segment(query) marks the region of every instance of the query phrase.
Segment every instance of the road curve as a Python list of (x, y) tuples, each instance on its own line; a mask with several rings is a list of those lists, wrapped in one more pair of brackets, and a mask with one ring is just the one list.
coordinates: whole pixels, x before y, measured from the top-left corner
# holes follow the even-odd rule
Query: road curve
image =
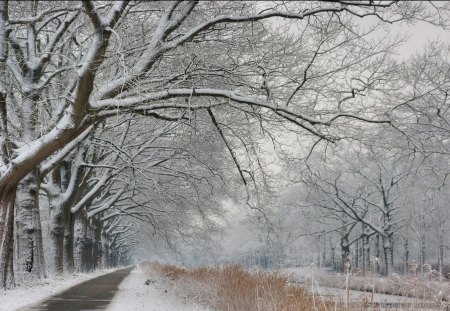
[(120, 284), (123, 280), (130, 272), (135, 267), (130, 267), (124, 269), (118, 270), (81, 283), (47, 299), (37, 305), (19, 309), (25, 311), (25, 310), (34, 311), (38, 310), (43, 311), (61, 311), (102, 310), (106, 308), (117, 291)]

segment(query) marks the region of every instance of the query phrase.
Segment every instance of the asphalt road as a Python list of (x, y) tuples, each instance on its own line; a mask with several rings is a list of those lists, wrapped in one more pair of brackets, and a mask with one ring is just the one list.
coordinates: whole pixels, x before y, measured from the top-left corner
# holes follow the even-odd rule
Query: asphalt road
[(21, 309), (19, 310), (64, 311), (98, 310), (105, 309), (117, 291), (120, 284), (123, 280), (130, 272), (135, 267), (129, 267), (86, 281), (54, 296), (53, 296), (39, 304), (28, 308)]

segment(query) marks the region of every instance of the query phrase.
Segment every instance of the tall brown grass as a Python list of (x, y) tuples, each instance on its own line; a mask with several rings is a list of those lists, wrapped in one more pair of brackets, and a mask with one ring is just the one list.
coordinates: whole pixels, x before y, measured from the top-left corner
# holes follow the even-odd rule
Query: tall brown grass
[(289, 284), (287, 278), (274, 273), (267, 273), (259, 271), (247, 271), (238, 266), (214, 267), (215, 268), (204, 267), (192, 269), (187, 269), (165, 264), (153, 263), (148, 266), (162, 276), (183, 285), (184, 291), (196, 298), (201, 302), (216, 310), (231, 311), (272, 311), (276, 310), (285, 311), (317, 311), (334, 310), (334, 303), (314, 296), (302, 287)]
[[(402, 303), (373, 303), (373, 296), (367, 295), (357, 301), (353, 300), (349, 304), (350, 286), (346, 297), (326, 297), (309, 292), (306, 288), (289, 282), (289, 277), (272, 272), (254, 271), (249, 271), (237, 266), (213, 267), (203, 267), (192, 269), (152, 262), (143, 264), (139, 267), (146, 272), (161, 277), (166, 281), (164, 286), (171, 291), (177, 293), (186, 299), (200, 303), (214, 310), (229, 311), (335, 311), (404, 310), (446, 310), (447, 306), (440, 301), (420, 300)], [(353, 280), (353, 275), (348, 279), (349, 285)]]

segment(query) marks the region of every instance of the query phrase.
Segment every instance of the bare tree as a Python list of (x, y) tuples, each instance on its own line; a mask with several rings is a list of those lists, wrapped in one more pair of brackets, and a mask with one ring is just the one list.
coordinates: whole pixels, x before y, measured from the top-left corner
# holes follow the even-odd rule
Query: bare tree
[[(387, 65), (384, 60), (396, 45), (386, 41), (369, 43), (365, 38), (369, 33), (358, 33), (352, 26), (352, 17), (377, 16), (381, 21), (426, 18), (423, 4), (397, 3), (353, 2), (290, 4), (281, 7), (271, 3), (262, 8), (256, 3), (171, 2), (154, 4), (128, 1), (98, 3), (90, 1), (53, 3), (47, 2), (3, 2), (0, 8), (0, 67), (2, 76), (0, 114), (2, 120), (0, 178), (0, 276), (2, 287), (7, 286), (7, 278), (12, 275), (12, 250), (14, 204), (17, 191), (30, 197), (26, 206), (19, 206), (24, 212), (22, 221), (31, 225), (39, 237), (39, 218), (33, 219), (26, 215), (39, 214), (35, 194), (43, 177), (38, 175), (43, 162), (59, 162), (77, 146), (76, 141), (96, 124), (111, 116), (132, 111), (158, 119), (177, 120), (184, 116), (195, 119), (195, 112), (204, 109), (216, 110), (221, 107), (260, 121), (264, 127), (271, 122), (287, 122), (323, 139), (333, 141), (336, 137), (327, 131), (328, 126), (348, 118), (369, 122), (389, 122), (348, 103), (357, 102), (360, 97), (369, 95), (367, 89), (382, 89), (386, 82)], [(287, 45), (291, 40), (269, 22), (276, 18), (285, 18), (298, 25), (299, 31), (291, 35), (298, 38), (293, 45)], [(274, 43), (286, 46), (272, 64), (254, 62), (252, 57), (264, 54), (267, 47)], [(226, 53), (217, 53), (218, 46), (223, 46)], [(362, 71), (368, 71), (365, 79), (360, 79)], [(294, 51), (305, 51), (295, 58)], [(189, 56), (181, 57), (188, 50)]]

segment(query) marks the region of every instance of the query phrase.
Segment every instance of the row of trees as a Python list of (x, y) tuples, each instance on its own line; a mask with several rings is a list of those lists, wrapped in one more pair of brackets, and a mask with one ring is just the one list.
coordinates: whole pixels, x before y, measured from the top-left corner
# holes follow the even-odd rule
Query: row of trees
[[(409, 273), (412, 268), (423, 272), (426, 265), (430, 265), (440, 273), (441, 278), (445, 276), (445, 252), (450, 246), (446, 236), (449, 229), (447, 220), (449, 216), (448, 197), (449, 106), (448, 95), (450, 84), (450, 68), (447, 50), (438, 45), (432, 45), (398, 69), (401, 94), (412, 92), (421, 95), (415, 101), (393, 107), (391, 117), (395, 126), (390, 128), (355, 128), (352, 136), (335, 146), (323, 145), (308, 153), (306, 160), (299, 162), (291, 157), (289, 165), (291, 178), (297, 181), (297, 185), (285, 194), (276, 205), (269, 227), (274, 226), (273, 241), (283, 241), (285, 247), (279, 252), (285, 257), (298, 246), (298, 240), (314, 240), (317, 244), (315, 258), (308, 259), (343, 271), (347, 267), (358, 268), (364, 273), (370, 271), (389, 274), (395, 271)], [(307, 222), (299, 224), (291, 219), (302, 219)]]
[[(255, 225), (254, 243), (249, 250), (236, 256), (245, 261), (251, 257), (254, 264), (270, 258), (271, 265), (278, 266), (306, 265), (312, 262), (342, 271), (352, 268), (365, 273), (372, 271), (388, 275), (394, 271), (405, 273), (430, 271), (430, 266), (438, 272), (441, 278), (447, 277), (449, 262), (445, 260), (445, 254), (450, 246), (447, 236), (449, 228), (448, 188), (449, 114), (448, 92), (450, 88), (450, 69), (447, 49), (438, 44), (431, 44), (423, 51), (397, 67), (396, 93), (399, 98), (409, 92), (417, 95), (416, 100), (391, 106), (390, 115), (393, 127), (346, 126), (348, 136), (335, 145), (319, 141), (312, 150), (297, 150), (283, 145), (281, 159), (285, 160), (285, 169), (280, 173), (294, 185), (262, 203), (266, 208)], [(306, 253), (304, 249), (315, 249)]]
[[(337, 141), (359, 122), (390, 125), (392, 120), (384, 112), (422, 98), (427, 94), (392, 91), (397, 79), (390, 56), (400, 42), (376, 35), (385, 21), (425, 19), (433, 23), (442, 23), (439, 6), (429, 7), (424, 3), (359, 1), (266, 3), (175, 1), (171, 2), (97, 1), (58, 1), (1, 1), (0, 9), (0, 288), (10, 287), (14, 282), (14, 270), (39, 276), (45, 276), (43, 220), (47, 220), (51, 243), (53, 269), (59, 273), (65, 268), (93, 269), (101, 257), (104, 263), (128, 262), (130, 252), (138, 242), (136, 232), (142, 228), (170, 242), (170, 236), (187, 236), (212, 225), (208, 220), (215, 214), (225, 178), (237, 179), (246, 191), (233, 191), (237, 197), (244, 198), (251, 207), (258, 208), (258, 189), (267, 182), (260, 147), (269, 140), (279, 145), (280, 133), (291, 133), (330, 142)], [(360, 29), (354, 20), (372, 15), (380, 21), (372, 27)], [(237, 174), (226, 172), (232, 164)]]

